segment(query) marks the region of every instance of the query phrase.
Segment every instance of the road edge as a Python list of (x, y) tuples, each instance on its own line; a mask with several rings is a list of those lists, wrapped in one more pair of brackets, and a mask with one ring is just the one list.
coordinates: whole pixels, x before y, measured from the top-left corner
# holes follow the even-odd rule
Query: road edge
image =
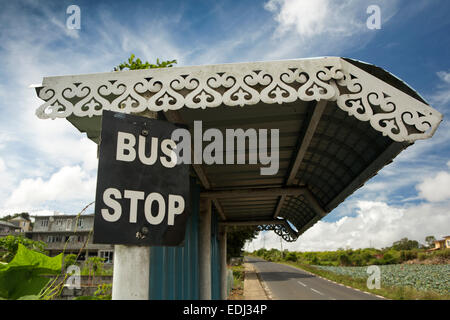
[(257, 278), (260, 283), (260, 284), (264, 291), (269, 301), (270, 300), (274, 300), (274, 299), (273, 295), (271, 291), (265, 282), (260, 275), (260, 273), (256, 270), (256, 266), (255, 269), (255, 271)]
[(272, 296), (267, 292), (266, 284), (261, 282), (261, 277), (260, 279), (259, 273), (254, 265), (247, 261), (243, 264), (244, 266), (244, 289), (243, 296), (244, 300), (272, 300)]

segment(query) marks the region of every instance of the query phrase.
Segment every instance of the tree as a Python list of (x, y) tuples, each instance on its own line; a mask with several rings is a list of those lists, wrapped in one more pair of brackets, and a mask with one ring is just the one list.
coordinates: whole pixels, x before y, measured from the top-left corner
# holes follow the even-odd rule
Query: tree
[(245, 242), (253, 239), (257, 237), (258, 232), (256, 228), (247, 226), (246, 227), (242, 226), (227, 227), (227, 260), (232, 257), (236, 257), (241, 256), (243, 247)]
[(296, 262), (298, 258), (295, 252), (288, 252), (286, 255), (285, 259), (287, 260), (285, 261), (289, 261)]
[[(342, 266), (350, 266), (351, 264), (351, 262), (349, 256), (346, 252), (341, 252), (339, 255), (339, 264)], [(315, 257), (316, 259), (316, 256)]]
[(91, 274), (91, 270), (94, 276), (97, 274), (101, 274), (101, 273), (103, 269), (104, 261), (105, 259), (100, 257), (94, 256), (95, 257), (90, 257), (86, 260), (86, 264), (89, 269), (89, 275)]
[(425, 237), (425, 239), (426, 244), (427, 242), (428, 248), (430, 248), (434, 247), (434, 243), (436, 240), (437, 239), (433, 236), (429, 236)]
[(407, 239), (409, 238), (402, 238), (402, 239), (393, 243), (392, 248), (393, 249), (398, 251), (403, 250), (408, 250), (417, 249), (419, 248), (419, 244), (418, 241), (412, 240)]
[(31, 221), (31, 220), (30, 216), (28, 212), (24, 212), (20, 213), (16, 213), (11, 215), (7, 215), (3, 217), (0, 218), (0, 220), (7, 221), (8, 221), (17, 217), (20, 217), (29, 221)]
[(127, 62), (124, 62), (120, 64), (116, 67), (115, 66), (114, 71), (121, 71), (125, 69), (132, 70), (144, 69), (161, 68), (172, 67), (174, 63), (175, 65), (177, 62), (177, 60), (172, 60), (164, 61), (160, 62), (158, 57), (156, 64), (152, 64), (147, 61), (144, 64), (139, 58), (135, 60), (135, 56), (136, 55), (132, 54), (131, 55)]

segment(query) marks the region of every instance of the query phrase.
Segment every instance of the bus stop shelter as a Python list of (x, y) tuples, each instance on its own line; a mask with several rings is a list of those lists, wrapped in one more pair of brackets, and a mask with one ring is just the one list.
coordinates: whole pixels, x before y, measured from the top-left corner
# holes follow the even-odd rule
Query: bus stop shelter
[[(142, 294), (133, 295), (137, 281), (127, 278), (128, 287), (122, 291), (128, 293), (121, 298), (176, 299), (218, 299), (226, 297), (226, 225), (255, 225), (261, 230), (272, 230), (286, 241), (294, 241), (309, 228), (335, 208), (405, 149), (418, 140), (432, 137), (443, 116), (431, 107), (417, 92), (395, 76), (376, 66), (351, 59), (336, 57), (138, 70), (79, 75), (45, 77), (36, 90), (38, 97), (44, 101), (35, 112), (40, 119), (64, 118), (95, 143), (100, 143), (102, 110), (107, 110), (153, 117), (184, 125), (193, 133), (195, 121), (201, 120), (203, 131), (213, 127), (222, 131), (228, 129), (279, 129), (279, 169), (274, 175), (261, 175), (262, 164), (192, 164), (191, 197), (193, 213), (188, 224), (184, 246), (171, 248), (154, 246), (146, 251), (138, 250), (134, 257), (141, 262), (121, 267), (120, 256), (122, 251), (132, 252), (124, 246), (116, 246), (115, 268), (130, 271), (139, 264), (146, 270)], [(246, 145), (245, 153), (248, 158), (253, 151)]]

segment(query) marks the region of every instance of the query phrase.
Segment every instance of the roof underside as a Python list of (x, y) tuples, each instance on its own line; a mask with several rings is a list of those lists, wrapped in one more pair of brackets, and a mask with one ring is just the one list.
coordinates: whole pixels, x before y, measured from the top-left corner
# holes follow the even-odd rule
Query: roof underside
[[(225, 129), (279, 129), (279, 171), (274, 175), (261, 175), (259, 164), (211, 165), (192, 165), (193, 171), (224, 221), (230, 224), (250, 223), (272, 225), (280, 223), (283, 230), (274, 230), (286, 240), (293, 240), (332, 210), (394, 158), (397, 154), (417, 140), (431, 137), (442, 119), (441, 115), (426, 104), (420, 96), (403, 82), (380, 68), (349, 59), (333, 58), (299, 60), (148, 70), (64, 77), (45, 78), (37, 94), (46, 102), (36, 111), (40, 118), (64, 117), (97, 144), (100, 137), (101, 109), (137, 113), (159, 110), (159, 117), (172, 122), (183, 123), (192, 131), (194, 120), (202, 120), (203, 132), (210, 128), (220, 129), (225, 137)], [(246, 145), (246, 160), (249, 151)]]
[[(262, 104), (243, 108), (223, 106), (204, 110), (180, 109), (178, 113), (191, 130), (194, 120), (202, 119), (203, 131), (212, 128), (220, 129), (225, 137), (225, 129), (279, 129), (279, 169), (277, 175), (260, 175), (261, 164), (241, 164), (227, 165), (223, 164), (203, 165), (204, 172), (210, 184), (210, 190), (246, 190), (258, 188), (267, 189), (289, 187), (303, 187), (310, 191), (319, 205), (325, 212), (329, 212), (385, 165), (390, 162), (395, 155), (410, 144), (394, 141), (371, 128), (369, 123), (360, 121), (353, 117), (349, 117), (346, 113), (337, 107), (335, 102), (328, 102), (297, 171), (294, 175), (294, 181), (288, 184), (288, 179), (310, 123), (316, 103), (301, 101), (280, 106)], [(228, 221), (267, 221), (273, 219), (281, 197), (274, 191), (272, 195), (238, 196), (218, 200)], [(306, 195), (287, 195), (277, 217), (286, 219), (299, 231), (305, 231), (303, 227), (315, 222), (323, 216), (314, 209)], [(371, 166), (370, 173), (362, 177), (365, 169)], [(389, 152), (389, 157), (379, 158), (385, 152)], [(248, 145), (245, 158), (248, 159)], [(204, 146), (210, 142), (204, 142)]]

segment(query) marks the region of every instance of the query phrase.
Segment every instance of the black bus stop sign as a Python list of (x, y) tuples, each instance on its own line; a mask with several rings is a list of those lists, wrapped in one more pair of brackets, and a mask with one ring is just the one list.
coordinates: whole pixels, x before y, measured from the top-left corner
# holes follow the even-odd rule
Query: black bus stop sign
[(176, 145), (171, 138), (172, 132), (178, 128), (174, 124), (164, 121), (109, 111), (103, 111), (95, 207), (94, 233), (93, 242), (97, 243), (160, 246), (174, 246), (181, 245), (184, 239), (187, 220), (190, 213), (189, 164), (177, 164)]

